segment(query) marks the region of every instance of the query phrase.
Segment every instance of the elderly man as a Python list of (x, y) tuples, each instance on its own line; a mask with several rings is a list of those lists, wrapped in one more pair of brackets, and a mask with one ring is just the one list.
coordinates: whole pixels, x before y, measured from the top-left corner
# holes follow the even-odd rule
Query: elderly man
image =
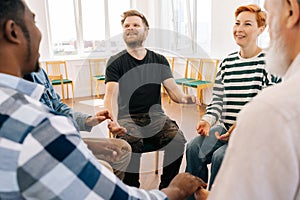
[(300, 199), (300, 189), (299, 185), (300, 175), (300, 136), (299, 132), (300, 128), (300, 86), (299, 82), (300, 78), (300, 0), (265, 0), (265, 7), (268, 12), (269, 18), (269, 29), (271, 42), (269, 50), (267, 54), (267, 65), (272, 72), (283, 77), (283, 82), (277, 85), (268, 88), (264, 90), (258, 95), (244, 108), (238, 116), (236, 127), (232, 134), (224, 160), (211, 192), (209, 199), (217, 200), (222, 199), (238, 200), (271, 199), (285, 200)]
[(112, 173), (97, 161), (81, 139), (78, 131), (70, 119), (51, 110), (38, 101), (44, 90), (44, 86), (21, 79), (25, 75), (38, 70), (39, 46), (41, 38), (41, 34), (35, 23), (35, 16), (23, 0), (0, 0), (0, 6), (0, 181), (0, 199), (123, 199), (183, 199), (205, 185), (200, 179), (189, 174), (181, 174), (175, 177), (168, 187), (161, 191), (155, 190), (147, 191), (125, 185)]

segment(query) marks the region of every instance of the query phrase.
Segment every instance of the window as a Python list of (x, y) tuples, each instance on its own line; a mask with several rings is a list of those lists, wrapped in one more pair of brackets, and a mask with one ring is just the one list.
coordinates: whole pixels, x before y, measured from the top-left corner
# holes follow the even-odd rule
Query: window
[(115, 53), (118, 49), (117, 47), (119, 42), (111, 40), (111, 37), (120, 34), (122, 30), (120, 25), (121, 15), (124, 11), (129, 9), (130, 5), (130, 0), (83, 0), (48, 0), (49, 25), (51, 45), (52, 51), (54, 56), (77, 55), (82, 56), (93, 53), (102, 53), (106, 54)]
[[(130, 9), (133, 0), (60, 0), (47, 0), (49, 32), (49, 37), (51, 42), (50, 49), (54, 56), (76, 55), (85, 56), (93, 53), (98, 54), (111, 55), (125, 48), (122, 36), (122, 28), (120, 24), (121, 16), (124, 11)], [(210, 52), (210, 48), (211, 0), (168, 0), (164, 1), (156, 1), (147, 3), (155, 8), (162, 8), (148, 12), (153, 16), (147, 16), (150, 21), (156, 23), (151, 25), (151, 29), (157, 26), (159, 30), (166, 29), (170, 31), (156, 37), (161, 41), (147, 47), (156, 47), (163, 43), (163, 48), (175, 52), (179, 55), (186, 55), (197, 54), (201, 51)], [(138, 0), (137, 5), (142, 4)], [(155, 12), (161, 12), (158, 16)], [(151, 42), (151, 38), (148, 38)]]
[(75, 22), (74, 13), (74, 7), (73, 0), (63, 0), (65, 1), (57, 0), (48, 1), (49, 13), (50, 18), (49, 21), (51, 33), (52, 46), (53, 54), (56, 55), (73, 55), (77, 54), (77, 39)]
[(196, 0), (197, 4), (197, 17), (196, 34), (197, 48), (197, 52), (199, 52), (203, 51), (209, 54), (210, 54), (211, 50), (210, 51), (211, 45), (210, 47), (211, 35), (211, 0), (206, 0), (198, 1)]
[(129, 10), (130, 8), (130, 1), (128, 0), (109, 0), (108, 3), (108, 9), (109, 11), (108, 16), (110, 28), (109, 27), (109, 32), (110, 36), (108, 45), (109, 45), (110, 52), (114, 54), (124, 49), (125, 45), (123, 41), (123, 35), (122, 37), (123, 30), (121, 24), (121, 17), (124, 11)]
[(81, 0), (82, 6), (82, 13), (83, 41), (84, 53), (95, 52), (104, 52), (105, 50), (105, 13), (104, 0), (83, 0), (82, 2)]
[[(165, 26), (170, 30), (175, 33), (173, 38), (168, 40), (172, 40), (172, 44), (169, 45), (174, 53), (178, 55), (183, 55), (188, 56), (192, 54), (199, 54), (199, 52), (203, 52), (210, 53), (211, 17), (211, 0), (204, 0), (200, 1), (194, 0), (189, 0), (185, 1), (179, 0), (169, 0), (169, 6), (165, 5), (167, 1), (163, 1), (164, 12), (164, 17), (167, 16), (165, 20)], [(169, 11), (169, 15), (167, 15), (167, 11)]]
[(199, 1), (195, 0), (170, 0), (166, 1), (159, 1), (160, 5), (154, 6), (162, 8), (161, 10), (157, 9), (154, 10), (155, 14), (155, 21), (157, 22), (156, 26), (158, 27), (158, 31), (155, 47), (161, 51), (179, 56), (187, 57), (195, 55), (200, 56), (202, 52), (207, 52), (202, 56), (206, 56), (210, 51), (211, 15), (211, 0), (203, 0)]

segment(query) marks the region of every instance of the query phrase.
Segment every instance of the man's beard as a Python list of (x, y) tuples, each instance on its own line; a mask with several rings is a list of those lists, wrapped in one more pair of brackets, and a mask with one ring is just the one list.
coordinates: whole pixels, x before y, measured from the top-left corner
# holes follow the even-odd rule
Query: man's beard
[(272, 24), (271, 23), (273, 29), (272, 33), (274, 37), (271, 40), (269, 49), (267, 50), (266, 59), (266, 67), (272, 74), (283, 77), (287, 71), (289, 67), (289, 64), (286, 45), (285, 45), (283, 36), (280, 33), (280, 27), (278, 23), (276, 23), (280, 20), (274, 19), (273, 22), (276, 22)]
[(136, 41), (132, 42), (126, 42), (126, 45), (132, 49), (134, 49), (142, 46), (143, 42), (139, 41)]
[(126, 36), (123, 36), (123, 38), (127, 46), (133, 49), (140, 47), (144, 46), (143, 45), (145, 35), (144, 37), (144, 35), (142, 36), (140, 35), (135, 41), (127, 40)]

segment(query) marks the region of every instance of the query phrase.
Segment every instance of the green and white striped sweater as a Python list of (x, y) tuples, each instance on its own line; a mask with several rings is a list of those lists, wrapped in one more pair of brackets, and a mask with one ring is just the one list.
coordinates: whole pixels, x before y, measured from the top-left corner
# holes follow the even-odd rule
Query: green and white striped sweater
[(213, 91), (212, 103), (207, 107), (206, 114), (201, 118), (208, 122), (211, 126), (215, 125), (218, 121), (228, 129), (236, 120), (237, 115), (244, 106), (247, 103), (265, 87), (272, 85), (281, 81), (281, 79), (274, 76), (267, 72), (265, 68), (265, 54), (262, 52), (255, 57), (246, 59), (241, 57), (238, 52), (236, 52), (231, 54), (225, 59), (222, 62), (219, 67)]

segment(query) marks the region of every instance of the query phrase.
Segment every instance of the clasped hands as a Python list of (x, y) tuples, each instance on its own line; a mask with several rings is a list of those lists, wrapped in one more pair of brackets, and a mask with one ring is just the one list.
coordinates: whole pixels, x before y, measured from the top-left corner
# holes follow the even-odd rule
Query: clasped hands
[[(107, 160), (112, 162), (120, 159), (120, 158), (123, 154), (120, 147), (116, 145), (111, 141), (107, 140), (103, 141), (99, 140), (98, 141), (88, 140), (88, 139), (84, 141), (88, 144), (88, 147), (92, 150), (95, 155), (99, 154), (103, 155), (106, 159)], [(108, 120), (108, 128), (110, 132), (114, 135), (116, 135), (120, 136), (124, 135), (127, 131), (125, 128), (120, 126), (117, 122), (113, 121), (112, 117), (110, 113), (107, 109), (104, 109), (96, 114), (95, 116), (87, 118), (86, 121), (86, 126), (90, 126), (93, 127), (106, 120)]]
[(96, 114), (95, 116), (87, 118), (86, 121), (86, 126), (95, 126), (102, 122), (106, 120), (108, 120), (108, 128), (110, 132), (114, 135), (116, 135), (120, 136), (124, 135), (127, 131), (125, 128), (120, 126), (117, 122), (113, 120), (111, 115), (109, 111), (106, 109), (104, 109)]

